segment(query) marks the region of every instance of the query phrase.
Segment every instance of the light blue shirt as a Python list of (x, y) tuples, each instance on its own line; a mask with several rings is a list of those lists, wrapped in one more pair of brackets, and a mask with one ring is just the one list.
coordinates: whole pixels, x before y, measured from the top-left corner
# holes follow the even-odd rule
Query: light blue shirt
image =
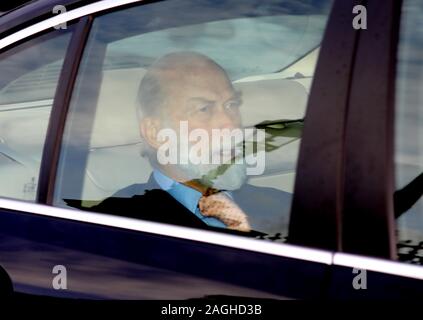
[(216, 218), (203, 216), (200, 211), (198, 207), (198, 203), (202, 195), (201, 192), (198, 191), (174, 180), (168, 177), (158, 170), (154, 170), (153, 173), (154, 178), (160, 187), (167, 192), (180, 203), (200, 219), (210, 226), (217, 227), (226, 228), (225, 224)]

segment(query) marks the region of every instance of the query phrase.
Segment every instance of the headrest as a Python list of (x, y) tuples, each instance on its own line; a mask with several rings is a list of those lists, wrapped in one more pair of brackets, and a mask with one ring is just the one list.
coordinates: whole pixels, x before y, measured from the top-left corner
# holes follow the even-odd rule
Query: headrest
[[(104, 71), (103, 79), (91, 139), (91, 148), (115, 146), (141, 142), (139, 132), (138, 121), (136, 113), (136, 99), (140, 81), (147, 70), (140, 68), (132, 68), (134, 69), (113, 70)], [(307, 100), (307, 94), (305, 88), (300, 84), (291, 80), (273, 79), (271, 80), (261, 80), (245, 82), (240, 81), (234, 82), (234, 87), (242, 92), (243, 104), (241, 108), (243, 126), (251, 126), (266, 120), (285, 119), (298, 119), (303, 117)]]
[(242, 92), (242, 96), (243, 104), (241, 108), (243, 126), (253, 126), (264, 121), (280, 119), (300, 119), (304, 117), (307, 98), (307, 94), (305, 88), (297, 82), (291, 80), (275, 79), (270, 80), (263, 80), (244, 82), (235, 82), (234, 87)]
[[(109, 195), (118, 190), (133, 183), (143, 183), (147, 180), (152, 170), (151, 166), (146, 158), (140, 155), (142, 144), (139, 134), (135, 103), (139, 84), (146, 70), (140, 69), (109, 70), (105, 71), (101, 89), (91, 143), (91, 149), (87, 170), (87, 176), (97, 193), (105, 192)], [(286, 119), (299, 119), (304, 117), (307, 95), (305, 88), (300, 84), (291, 80), (274, 79), (270, 80), (259, 80), (246, 82), (238, 81), (234, 83), (235, 88), (242, 91), (243, 103), (241, 111), (244, 126), (251, 126), (267, 120)], [(264, 175), (271, 175), (283, 172), (291, 172), (295, 169), (299, 147), (299, 139), (282, 147), (266, 154), (266, 163)], [(86, 193), (92, 193), (87, 188)], [(278, 182), (281, 177), (277, 177)], [(89, 188), (89, 184), (85, 187)]]
[(100, 90), (98, 104), (98, 108), (96, 112), (91, 139), (91, 148), (106, 147), (136, 143), (141, 142), (139, 131), (138, 121), (136, 111), (136, 98), (140, 82), (146, 71), (144, 68), (136, 68), (132, 69), (110, 70), (104, 71), (102, 84)]

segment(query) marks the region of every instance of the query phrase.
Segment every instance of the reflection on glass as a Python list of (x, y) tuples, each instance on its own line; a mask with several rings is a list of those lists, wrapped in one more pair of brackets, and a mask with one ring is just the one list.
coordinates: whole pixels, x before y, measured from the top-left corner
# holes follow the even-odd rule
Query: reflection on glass
[(35, 201), (42, 152), (52, 104), (70, 35), (71, 27), (68, 30), (56, 33), (50, 33), (31, 40), (8, 50), (0, 54), (0, 190), (0, 197), (6, 197), (31, 201)]
[(66, 126), (55, 192), (55, 204), (155, 221), (228, 232), (283, 241), (287, 233), (295, 170), (308, 94), (331, 1), (220, 1), (182, 1), (177, 0), (149, 4), (111, 13), (95, 19), (88, 45), (89, 49), (84, 56)]

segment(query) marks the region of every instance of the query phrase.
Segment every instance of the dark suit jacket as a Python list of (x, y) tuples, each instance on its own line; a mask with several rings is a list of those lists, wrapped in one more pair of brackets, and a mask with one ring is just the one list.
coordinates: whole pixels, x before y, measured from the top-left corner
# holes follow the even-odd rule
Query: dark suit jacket
[[(146, 220), (204, 229), (214, 230), (222, 228), (210, 227), (198, 218), (158, 185), (152, 175), (146, 184), (135, 184), (127, 187), (119, 191), (112, 196), (104, 200), (99, 204), (88, 209), (80, 207), (80, 202), (73, 200), (65, 200), (68, 205), (85, 210), (100, 212)], [(242, 231), (241, 235), (258, 236), (264, 234), (274, 234), (278, 233), (287, 234), (291, 195), (285, 192), (272, 188), (254, 186), (246, 184), (237, 190), (231, 192), (233, 199), (244, 211), (247, 215), (251, 226), (254, 231), (247, 234)], [(225, 230), (230, 233), (240, 233), (235, 231)]]

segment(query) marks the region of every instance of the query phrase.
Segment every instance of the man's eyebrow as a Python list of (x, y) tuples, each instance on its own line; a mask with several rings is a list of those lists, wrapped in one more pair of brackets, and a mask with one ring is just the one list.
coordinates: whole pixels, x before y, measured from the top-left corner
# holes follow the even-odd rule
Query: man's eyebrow
[(188, 99), (189, 104), (188, 102), (187, 107), (187, 111), (195, 110), (197, 108), (196, 103), (200, 103), (211, 104), (215, 105), (216, 103), (215, 101), (206, 99), (207, 98), (199, 97), (192, 97)]
[[(209, 103), (216, 103), (216, 101), (215, 100), (211, 100), (203, 97), (192, 97), (187, 100), (192, 101), (197, 101)], [(234, 92), (234, 94), (226, 101), (235, 100), (241, 100), (242, 98), (242, 91), (238, 91), (238, 90)]]

